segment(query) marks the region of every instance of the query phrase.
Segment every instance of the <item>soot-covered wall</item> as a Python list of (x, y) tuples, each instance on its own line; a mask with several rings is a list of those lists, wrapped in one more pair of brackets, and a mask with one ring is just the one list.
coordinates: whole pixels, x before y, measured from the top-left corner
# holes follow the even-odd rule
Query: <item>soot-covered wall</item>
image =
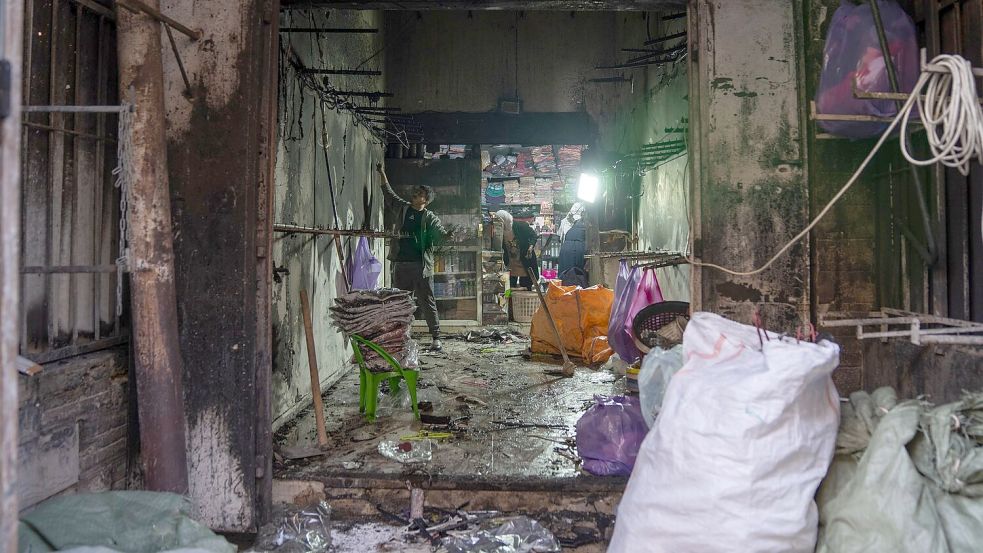
[[(274, 204), (274, 222), (305, 227), (382, 228), (382, 195), (373, 166), (382, 160), (383, 151), (366, 128), (355, 125), (348, 113), (324, 108), (312, 92), (297, 81), (296, 70), (287, 59), (292, 51), (307, 68), (355, 68), (365, 62), (364, 69), (382, 68), (384, 52), (372, 58), (382, 45), (382, 34), (321, 34), (282, 33), (279, 122)], [(300, 300), (301, 289), (310, 296), (317, 357), (323, 390), (346, 370), (353, 370), (347, 361), (350, 353), (340, 334), (330, 326), (329, 307), (345, 286), (335, 246), (330, 236), (274, 233), (273, 257), (276, 274), (273, 285), (273, 420), (275, 429), (311, 403), (311, 386)], [(281, 16), (282, 27), (329, 27), (380, 28), (382, 15), (373, 11), (288, 10)], [(330, 76), (330, 83), (339, 90), (381, 90), (384, 86), (384, 76)], [(355, 248), (355, 239), (343, 237), (346, 259)], [(383, 242), (377, 238), (372, 245), (377, 257), (383, 258)], [(337, 203), (332, 203), (332, 187)]]

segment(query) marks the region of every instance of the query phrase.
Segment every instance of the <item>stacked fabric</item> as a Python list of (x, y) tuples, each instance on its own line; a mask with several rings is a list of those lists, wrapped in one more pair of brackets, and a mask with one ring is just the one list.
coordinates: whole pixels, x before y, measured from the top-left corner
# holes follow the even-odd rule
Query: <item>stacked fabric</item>
[(579, 145), (567, 145), (560, 147), (557, 153), (558, 161), (558, 165), (562, 174), (569, 175), (579, 173), (581, 162), (581, 155), (583, 147)]
[[(330, 308), (333, 325), (346, 336), (358, 335), (377, 344), (401, 363), (405, 363), (408, 351), (409, 331), (416, 309), (415, 302), (410, 292), (396, 289), (377, 289), (375, 290), (357, 290), (336, 298), (334, 307)], [(363, 346), (359, 346), (367, 368), (373, 372), (386, 372), (392, 370), (391, 366), (374, 351)]]
[(536, 173), (542, 175), (551, 175), (557, 173), (557, 167), (553, 152), (552, 146), (531, 147), (531, 153), (532, 161), (534, 165)]

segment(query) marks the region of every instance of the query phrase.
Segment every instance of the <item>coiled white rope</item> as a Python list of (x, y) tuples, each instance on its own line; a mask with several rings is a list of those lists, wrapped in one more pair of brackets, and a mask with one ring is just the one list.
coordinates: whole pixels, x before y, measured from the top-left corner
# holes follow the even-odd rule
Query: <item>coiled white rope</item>
[(947, 72), (925, 72), (912, 92), (916, 97), (918, 113), (926, 130), (932, 157), (923, 160), (915, 158), (910, 152), (906, 130), (913, 107), (909, 101), (899, 114), (902, 118), (901, 139), (901, 149), (904, 156), (909, 162), (919, 166), (927, 166), (938, 162), (959, 170), (962, 175), (968, 175), (973, 158), (983, 160), (983, 113), (977, 95), (975, 80), (970, 62), (957, 55), (941, 55), (932, 60), (932, 64), (944, 68)]
[[(900, 147), (908, 161), (921, 167), (939, 162), (958, 169), (963, 175), (968, 175), (973, 160), (983, 164), (983, 110), (980, 105), (971, 64), (959, 55), (939, 55), (930, 63), (946, 71), (923, 70), (909, 97), (864, 160), (846, 183), (807, 226), (787, 243), (763, 265), (753, 270), (737, 271), (715, 264), (689, 259), (691, 264), (714, 269), (736, 276), (750, 276), (763, 272), (810, 232), (829, 212), (855, 182), (900, 122), (901, 126)], [(927, 132), (932, 157), (924, 160), (915, 159), (909, 152), (907, 127), (915, 105)], [(981, 235), (983, 235), (983, 220), (981, 220)]]

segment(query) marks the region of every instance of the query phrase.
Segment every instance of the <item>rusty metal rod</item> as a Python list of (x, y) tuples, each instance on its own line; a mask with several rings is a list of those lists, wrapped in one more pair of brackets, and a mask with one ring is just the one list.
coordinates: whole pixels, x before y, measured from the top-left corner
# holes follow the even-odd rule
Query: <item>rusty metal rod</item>
[(648, 40), (643, 44), (647, 46), (660, 43), (680, 38), (687, 36), (687, 32), (683, 31), (675, 34), (669, 35)]
[(150, 6), (138, 0), (116, 0), (117, 5), (124, 8), (132, 13), (141, 12), (175, 29), (189, 37), (191, 40), (196, 41), (201, 37), (201, 31), (195, 31), (175, 20), (163, 14), (156, 8)]
[(137, 406), (140, 423), (141, 456), (146, 490), (188, 494), (188, 446), (186, 441), (183, 376), (184, 368), (178, 329), (171, 205), (165, 142), (164, 85), (160, 23), (124, 9), (117, 13), (117, 54), (120, 97), (129, 97), (138, 108), (132, 114), (129, 139), (131, 143), (130, 173), (133, 177), (128, 184), (128, 263), (137, 270), (130, 272), (135, 384), (139, 398)]
[(21, 124), (26, 127), (39, 130), (43, 130), (62, 133), (98, 141), (106, 141), (114, 144), (117, 140), (113, 137), (102, 135), (87, 133), (80, 131), (31, 122), (22, 120)]
[(171, 30), (170, 26), (164, 24), (164, 28), (177, 63), (181, 75), (185, 85), (185, 91), (184, 95), (189, 99), (193, 98), (193, 95), (189, 79), (184, 65)]

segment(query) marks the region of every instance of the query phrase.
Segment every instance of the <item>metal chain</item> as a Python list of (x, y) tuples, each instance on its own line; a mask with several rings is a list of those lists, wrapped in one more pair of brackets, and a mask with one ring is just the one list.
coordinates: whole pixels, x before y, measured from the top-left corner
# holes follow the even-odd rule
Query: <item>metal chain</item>
[(131, 143), (132, 138), (131, 134), (134, 105), (123, 102), (118, 116), (117, 165), (112, 172), (116, 177), (114, 186), (120, 190), (120, 211), (118, 256), (115, 262), (117, 269), (116, 304), (116, 315), (121, 316), (123, 312), (123, 274), (128, 271), (129, 252), (128, 247), (128, 197), (130, 192), (132, 176)]

